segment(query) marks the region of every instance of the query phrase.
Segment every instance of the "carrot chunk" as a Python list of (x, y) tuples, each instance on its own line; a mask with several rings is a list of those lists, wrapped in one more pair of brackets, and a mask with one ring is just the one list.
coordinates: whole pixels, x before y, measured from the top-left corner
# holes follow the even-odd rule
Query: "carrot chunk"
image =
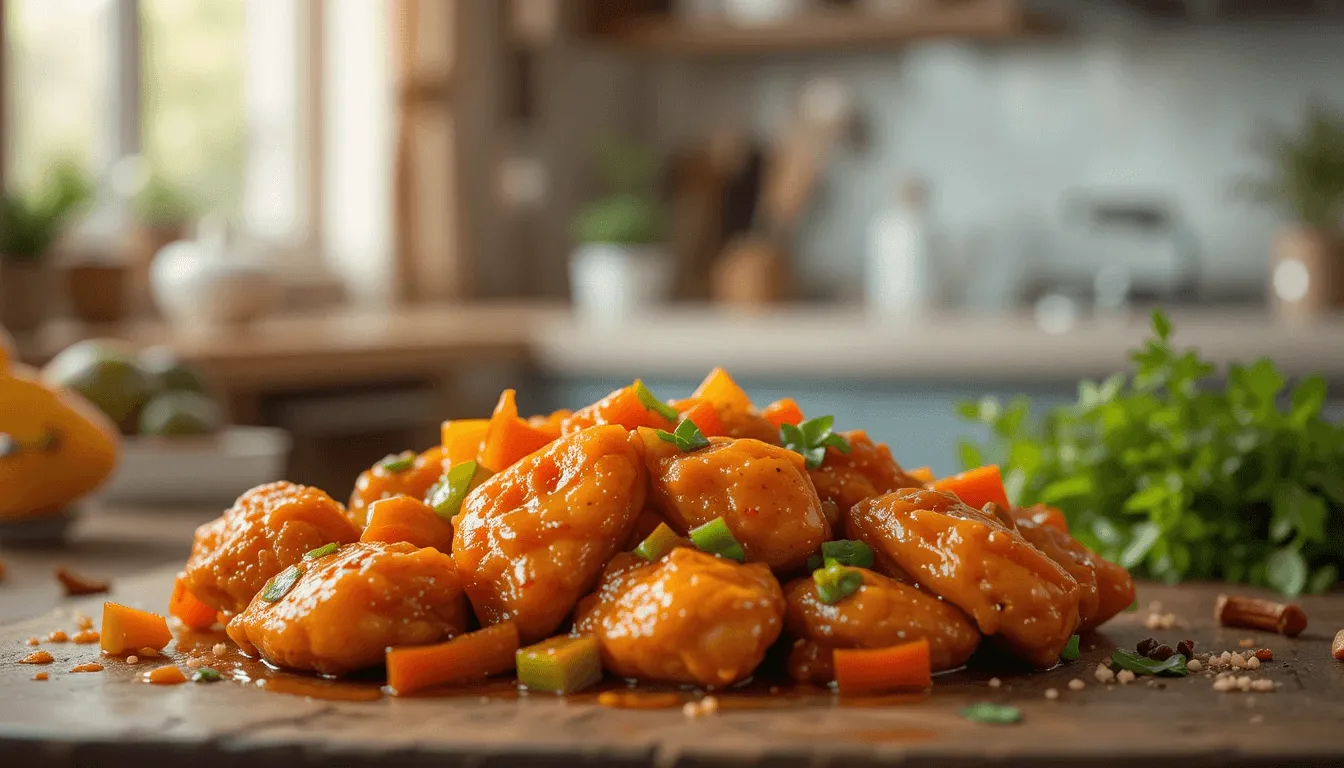
[(516, 626), (512, 621), (506, 621), (435, 645), (395, 648), (388, 650), (386, 658), (388, 686), (395, 695), (404, 695), (433, 686), (475, 682), (514, 668), (516, 654), (521, 646)]
[(683, 418), (691, 420), (705, 437), (726, 436), (726, 430), (713, 403), (707, 400), (697, 400), (682, 412)]
[(433, 509), (421, 501), (410, 496), (397, 496), (374, 502), (369, 508), (367, 525), (360, 538), (360, 542), (406, 542), (418, 547), (432, 547), (444, 552), (451, 552), (453, 530), (450, 524), (439, 516)]
[(998, 465), (986, 465), (959, 474), (937, 480), (933, 485), (934, 490), (956, 494), (965, 504), (978, 509), (982, 509), (986, 503), (993, 502), (1005, 510), (1011, 509)]
[(915, 480), (926, 485), (930, 485), (936, 480), (930, 467), (924, 466), (913, 469), (907, 470), (906, 474)]
[(201, 601), (187, 588), (183, 577), (180, 573), (175, 581), (169, 605), (169, 614), (177, 619), (187, 628), (195, 630), (205, 630), (211, 628), (216, 622), (216, 610)]
[(731, 377), (723, 368), (715, 368), (692, 394), (692, 398), (705, 399), (721, 407), (726, 407), (750, 411), (753, 407), (748, 395)]
[(793, 398), (783, 398), (767, 406), (762, 412), (763, 417), (777, 427), (787, 423), (796, 426), (804, 420), (804, 415), (801, 409)]
[(530, 425), (518, 416), (515, 390), (509, 389), (503, 392), (489, 422), (480, 450), (479, 461), (492, 472), (502, 471), (518, 460), (543, 447), (550, 442), (546, 433)]
[(441, 428), (441, 443), (445, 458), (451, 464), (457, 464), (466, 461), (476, 460), (490, 423), (487, 419), (465, 419), (444, 421)]
[(104, 603), (99, 647), (105, 652), (116, 655), (134, 652), (141, 648), (151, 648), (157, 651), (163, 649), (173, 638), (164, 616), (127, 607), (113, 602)]
[(931, 686), (931, 663), (928, 640), (921, 639), (915, 642), (883, 648), (869, 649), (838, 649), (834, 651), (834, 668), (837, 686), (841, 694), (877, 694), (903, 690), (926, 689)]

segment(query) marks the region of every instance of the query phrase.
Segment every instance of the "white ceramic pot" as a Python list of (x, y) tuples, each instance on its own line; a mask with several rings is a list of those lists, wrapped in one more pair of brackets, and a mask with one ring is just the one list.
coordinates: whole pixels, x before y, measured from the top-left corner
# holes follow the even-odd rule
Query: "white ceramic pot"
[(279, 300), (281, 291), (280, 281), (261, 257), (232, 243), (225, 232), (216, 230), (196, 240), (177, 241), (162, 248), (155, 257), (150, 270), (150, 279), (154, 302), (174, 324), (206, 328), (245, 325), (269, 313)]
[(572, 255), (570, 263), (571, 287), (576, 314), (583, 320), (601, 324), (615, 324), (636, 315), (647, 313), (650, 308), (666, 302), (673, 279), (673, 263), (665, 249), (659, 245), (636, 246), (620, 244), (587, 243), (579, 246)]

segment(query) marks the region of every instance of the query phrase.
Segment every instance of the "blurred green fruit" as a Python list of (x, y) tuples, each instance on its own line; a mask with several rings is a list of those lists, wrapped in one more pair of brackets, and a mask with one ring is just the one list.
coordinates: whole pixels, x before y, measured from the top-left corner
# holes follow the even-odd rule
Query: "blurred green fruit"
[(158, 391), (158, 383), (154, 378), (141, 369), (135, 357), (122, 342), (95, 340), (88, 340), (72, 345), (53, 358), (42, 370), (42, 378), (48, 383), (69, 388), (88, 400), (117, 424), (125, 424), (148, 399)]
[(181, 361), (169, 347), (161, 346), (146, 349), (139, 356), (140, 367), (147, 373), (156, 378), (162, 391), (190, 391), (203, 393), (207, 391), (207, 385), (202, 375), (194, 368)]
[(140, 414), (140, 435), (170, 437), (213, 435), (223, 427), (224, 417), (221, 409), (214, 401), (199, 392), (187, 391), (170, 391), (159, 395), (148, 402)]

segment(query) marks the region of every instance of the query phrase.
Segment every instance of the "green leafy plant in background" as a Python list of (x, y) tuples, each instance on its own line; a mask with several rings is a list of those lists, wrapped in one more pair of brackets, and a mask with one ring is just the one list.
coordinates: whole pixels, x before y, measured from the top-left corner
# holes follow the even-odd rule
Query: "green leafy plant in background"
[(1245, 181), (1241, 188), (1257, 199), (1280, 206), (1306, 225), (1323, 229), (1338, 229), (1344, 214), (1344, 116), (1317, 105), (1309, 113), (1301, 130), (1296, 133), (1279, 129), (1269, 130), (1260, 142), (1262, 152), (1274, 167), (1270, 177)]
[(574, 219), (572, 229), (575, 238), (582, 243), (605, 243), (635, 245), (654, 244), (662, 241), (666, 230), (666, 214), (656, 195), (659, 164), (657, 156), (646, 147), (633, 141), (609, 137), (600, 144), (596, 157), (597, 171), (609, 195), (585, 206)]
[(189, 222), (199, 214), (198, 205), (185, 190), (167, 180), (162, 174), (151, 171), (136, 191), (131, 201), (134, 217), (142, 224), (153, 227), (174, 226)]
[(1212, 380), (1216, 368), (1192, 350), (1177, 350), (1171, 343), (1172, 328), (1164, 314), (1153, 313), (1153, 336), (1131, 355), (1134, 369), (1099, 382), (1082, 381), (1077, 402), (1034, 416), (1025, 398), (1005, 404), (993, 399), (960, 405), (960, 414), (990, 428), (987, 444), (962, 441), (962, 462), (972, 468), (994, 460), (1009, 468), (1005, 479), (1011, 499), (1019, 505), (1049, 504), (1063, 509), (1073, 534), (1083, 543), (1140, 575), (1173, 583), (1191, 579), (1219, 579), (1273, 587), (1285, 595), (1325, 591), (1335, 584), (1344, 565), (1344, 428), (1322, 418), (1327, 386), (1319, 376), (1305, 377), (1292, 386), (1269, 359), (1228, 367), (1225, 380)]
[(92, 196), (93, 186), (87, 175), (74, 163), (62, 163), (55, 167), (43, 185), (30, 192), (20, 193), (7, 191), (0, 195), (0, 257), (8, 260), (33, 262), (42, 259), (64, 230), (70, 219)]

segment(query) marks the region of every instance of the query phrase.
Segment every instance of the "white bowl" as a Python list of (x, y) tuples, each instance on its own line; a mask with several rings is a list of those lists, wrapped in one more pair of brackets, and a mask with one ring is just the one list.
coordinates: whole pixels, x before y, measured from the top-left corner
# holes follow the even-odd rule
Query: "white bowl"
[(124, 438), (121, 460), (113, 476), (96, 496), (106, 502), (157, 504), (181, 503), (230, 505), (240, 494), (256, 486), (283, 479), (291, 443), (290, 435), (282, 429), (234, 426), (214, 436), (197, 438), (131, 437)]

